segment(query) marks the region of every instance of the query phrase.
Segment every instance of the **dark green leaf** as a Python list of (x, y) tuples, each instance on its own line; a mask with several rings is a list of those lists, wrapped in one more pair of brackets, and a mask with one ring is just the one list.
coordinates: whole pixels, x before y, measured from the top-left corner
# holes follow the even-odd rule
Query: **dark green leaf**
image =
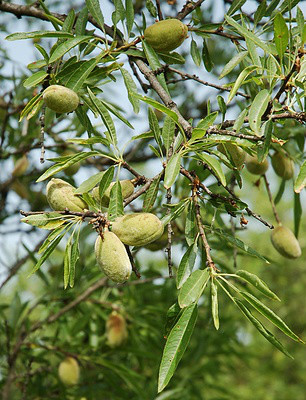
[(298, 238), (300, 226), (301, 219), (303, 211), (302, 208), (300, 198), (300, 194), (296, 193), (294, 193), (294, 233), (297, 238)]
[(211, 59), (207, 45), (205, 39), (203, 39), (202, 57), (204, 64), (205, 67), (208, 72), (210, 72), (212, 69), (214, 65)]
[(99, 25), (102, 30), (104, 31), (104, 20), (102, 12), (100, 6), (99, 0), (85, 0), (86, 4), (87, 7), (89, 11)]
[(176, 179), (180, 171), (181, 155), (180, 153), (176, 153), (171, 156), (166, 166), (165, 173), (164, 182), (164, 186), (167, 190), (168, 189), (172, 186)]
[(123, 202), (122, 191), (121, 186), (119, 181), (115, 181), (117, 182), (112, 186), (110, 194), (109, 208), (108, 213), (108, 217), (110, 221), (113, 221), (118, 217), (124, 214)]
[(146, 192), (145, 195), (143, 203), (143, 212), (150, 212), (152, 209), (154, 205), (158, 192), (160, 180), (160, 176), (159, 174), (158, 178), (154, 179), (149, 188)]
[(187, 307), (193, 303), (197, 303), (203, 292), (210, 278), (210, 275), (207, 269), (203, 270), (197, 270), (192, 273), (187, 279), (182, 286), (179, 292), (178, 301), (181, 308)]
[(175, 124), (172, 118), (167, 115), (166, 116), (164, 122), (164, 124), (162, 130), (162, 136), (164, 145), (167, 153), (168, 153), (170, 147), (173, 142), (175, 131)]
[(187, 279), (190, 275), (193, 269), (195, 263), (197, 252), (197, 244), (195, 243), (190, 246), (185, 253), (182, 258), (178, 267), (176, 277), (176, 285), (178, 289), (180, 289), (186, 281)]
[(192, 39), (191, 44), (190, 51), (192, 58), (194, 62), (197, 66), (200, 66), (201, 62), (201, 55), (199, 50), (197, 46), (197, 44), (194, 39)]
[(289, 39), (289, 35), (288, 28), (285, 21), (284, 17), (279, 13), (275, 16), (274, 23), (274, 39), (277, 51), (280, 58), (282, 58), (286, 50), (288, 43)]
[(23, 86), (28, 87), (36, 86), (37, 85), (45, 79), (48, 75), (49, 74), (44, 71), (38, 71), (29, 77), (23, 82)]
[(89, 177), (89, 178), (82, 182), (82, 184), (75, 190), (75, 194), (81, 194), (86, 193), (93, 189), (101, 180), (105, 172), (103, 171), (101, 171)]
[(73, 34), (67, 32), (57, 31), (35, 31), (31, 32), (25, 32), (15, 33), (8, 35), (5, 39), (10, 41), (27, 39), (40, 38), (44, 37), (65, 38), (72, 38)]
[(137, 87), (133, 79), (128, 71), (123, 68), (120, 68), (124, 81), (128, 94), (128, 97), (133, 107), (134, 112), (137, 114), (139, 111), (139, 102), (137, 94)]
[(232, 15), (238, 10), (245, 4), (246, 0), (234, 0), (231, 4), (231, 5), (227, 13), (227, 15), (231, 16)]
[(99, 185), (99, 196), (102, 200), (103, 195), (110, 185), (113, 179), (114, 173), (114, 166), (109, 167), (104, 173)]
[(263, 281), (256, 275), (244, 270), (239, 270), (235, 273), (238, 277), (243, 279), (252, 285), (258, 290), (265, 295), (271, 299), (280, 301), (279, 297), (273, 292), (271, 291), (264, 281)]
[(214, 281), (215, 278), (212, 278), (211, 281), (211, 298), (212, 314), (214, 325), (217, 331), (219, 328), (218, 301), (218, 296), (217, 287)]

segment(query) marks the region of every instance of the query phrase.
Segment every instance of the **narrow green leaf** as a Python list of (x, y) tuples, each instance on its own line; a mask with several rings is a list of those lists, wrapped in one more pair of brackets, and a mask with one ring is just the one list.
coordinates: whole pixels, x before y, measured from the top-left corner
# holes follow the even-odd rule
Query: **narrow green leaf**
[(160, 180), (160, 176), (159, 174), (158, 178), (154, 179), (149, 188), (146, 192), (145, 195), (143, 203), (143, 212), (150, 212), (152, 209), (154, 205), (158, 192)]
[(225, 102), (222, 96), (218, 95), (217, 98), (218, 103), (220, 110), (222, 114), (222, 122), (224, 121), (225, 115), (227, 110)]
[(172, 204), (171, 207), (171, 213), (164, 216), (161, 220), (164, 226), (165, 226), (171, 221), (179, 217), (186, 207), (190, 202), (189, 198), (188, 200), (184, 199), (185, 200), (181, 200), (178, 204)]
[(175, 124), (173, 120), (170, 116), (166, 115), (164, 122), (164, 124), (162, 130), (162, 135), (164, 146), (165, 146), (166, 152), (168, 152), (170, 147), (173, 142), (175, 131)]
[(217, 159), (207, 154), (203, 153), (196, 153), (199, 158), (200, 159), (205, 163), (209, 165), (215, 173), (218, 178), (222, 184), (223, 185), (225, 186), (226, 184), (226, 179), (220, 163)]
[(155, 140), (158, 146), (161, 148), (162, 145), (160, 137), (161, 135), (160, 129), (157, 117), (152, 108), (150, 106), (148, 109), (148, 116), (149, 124), (150, 128), (153, 133)]
[(243, 126), (245, 118), (246, 118), (248, 111), (247, 109), (244, 109), (239, 115), (236, 120), (232, 129), (238, 133), (239, 133), (242, 126)]
[(195, 64), (195, 65), (200, 66), (201, 62), (201, 55), (199, 49), (198, 49), (196, 41), (193, 38), (191, 42), (190, 52), (193, 60)]
[[(154, 49), (144, 40), (143, 42), (142, 40), (143, 49), (146, 57), (152, 70), (154, 71), (160, 68), (161, 64), (157, 55)], [(157, 75), (157, 79), (165, 91), (169, 94), (168, 89), (165, 78), (164, 73), (162, 73)]]
[(298, 238), (301, 220), (303, 210), (301, 205), (300, 194), (296, 193), (294, 193), (294, 233), (296, 237), (297, 238)]
[(306, 161), (304, 161), (301, 167), (298, 175), (295, 181), (294, 185), (294, 189), (295, 193), (301, 193), (301, 192), (304, 188), (306, 185)]
[(280, 58), (282, 58), (286, 50), (288, 44), (289, 38), (289, 34), (287, 25), (284, 18), (281, 13), (277, 13), (274, 20), (274, 39), (277, 51)]
[(27, 115), (29, 114), (35, 105), (39, 102), (42, 97), (42, 95), (43, 94), (39, 93), (30, 100), (26, 105), (22, 111), (20, 115), (19, 122)]
[(219, 76), (219, 79), (221, 79), (229, 73), (245, 58), (248, 53), (248, 51), (241, 51), (232, 58), (224, 67)]
[(279, 297), (273, 292), (272, 292), (264, 281), (263, 281), (256, 275), (244, 270), (239, 270), (235, 272), (238, 277), (243, 279), (255, 287), (255, 288), (266, 296), (274, 300), (276, 300), (280, 301)]
[(107, 109), (104, 105), (93, 93), (90, 89), (91, 88), (87, 88), (90, 98), (91, 99), (100, 115), (103, 122), (108, 132), (108, 140), (114, 145), (118, 144), (117, 143), (117, 139), (115, 126), (113, 121)]
[(231, 4), (231, 5), (227, 13), (227, 15), (231, 16), (232, 15), (238, 10), (245, 4), (246, 0), (234, 0)]
[(267, 330), (262, 324), (241, 301), (235, 298), (235, 302), (242, 312), (246, 317), (254, 326), (260, 333), (263, 336), (273, 345), (284, 354), (288, 357), (292, 359), (294, 358), (290, 355), (290, 354), (285, 348), (272, 333)]
[(122, 191), (121, 186), (119, 181), (115, 181), (117, 182), (112, 186), (110, 194), (109, 208), (108, 213), (108, 217), (110, 221), (113, 221), (118, 217), (124, 214), (123, 202)]
[(88, 152), (85, 152), (79, 153), (71, 157), (68, 162), (54, 164), (53, 166), (52, 166), (39, 177), (36, 182), (41, 182), (46, 179), (50, 177), (64, 169), (78, 162), (90, 157), (97, 156), (102, 156), (102, 154), (105, 158), (107, 156), (103, 153), (96, 151), (92, 151)]
[(75, 274), (75, 269), (77, 261), (78, 261), (80, 252), (79, 251), (79, 232), (81, 231), (78, 231), (78, 234), (75, 240), (72, 245), (71, 250), (70, 265), (70, 269), (69, 286), (72, 287), (74, 286)]
[(52, 63), (56, 61), (69, 51), (76, 46), (80, 44), (88, 41), (92, 39), (94, 37), (88, 36), (80, 36), (82, 37), (77, 37), (69, 39), (62, 43), (57, 47), (56, 48), (50, 57), (49, 62), (50, 63)]
[(266, 0), (262, 0), (264, 1), (261, 1), (254, 15), (254, 24), (255, 26), (261, 21), (265, 14), (267, 7), (267, 5)]
[(225, 19), (229, 25), (233, 26), (243, 37), (248, 38), (254, 42), (257, 46), (263, 49), (266, 53), (271, 54), (271, 48), (265, 43), (260, 40), (259, 37), (252, 32), (246, 28), (240, 25), (232, 18), (226, 15), (225, 14)]
[(64, 261), (64, 289), (66, 289), (68, 285), (69, 281), (70, 272), (70, 268), (71, 250), (71, 235), (70, 237), (65, 248)]
[(38, 254), (42, 254), (51, 243), (52, 242), (68, 227), (67, 231), (69, 230), (69, 226), (70, 224), (70, 228), (73, 224), (74, 223), (69, 223), (69, 225), (60, 226), (60, 227), (54, 229), (47, 237), (43, 243), (40, 247), (38, 251)]
[(229, 104), (234, 97), (240, 87), (243, 83), (247, 76), (256, 70), (260, 66), (252, 65), (251, 66), (247, 66), (239, 75), (234, 84), (230, 92), (228, 97), (227, 104)]
[(72, 90), (77, 91), (82, 88), (83, 85), (86, 80), (97, 64), (98, 62), (98, 58), (93, 58), (83, 63), (82, 63), (80, 67), (75, 69), (73, 73), (70, 77), (64, 85)]
[(126, 16), (126, 23), (128, 35), (129, 36), (133, 26), (134, 22), (134, 10), (133, 1), (131, 0), (125, 0)]
[(116, 109), (113, 105), (109, 103), (104, 100), (100, 99), (101, 103), (113, 114), (125, 124), (129, 127), (129, 128), (134, 129), (133, 125)]
[(207, 129), (213, 124), (215, 120), (218, 115), (218, 111), (216, 111), (208, 115), (203, 119), (200, 120), (196, 128), (194, 130), (193, 128), (192, 137), (192, 141), (202, 138), (206, 133)]
[(274, 202), (276, 206), (282, 198), (282, 196), (283, 196), (286, 184), (286, 181), (283, 179), (282, 179), (279, 189), (275, 197)]
[(146, 0), (146, 7), (147, 9), (154, 18), (158, 17), (157, 16), (157, 11), (155, 6), (152, 1), (153, 0)]
[(128, 94), (129, 101), (130, 101), (133, 107), (134, 112), (138, 115), (139, 109), (139, 102), (137, 94), (137, 87), (132, 77), (129, 72), (125, 69), (124, 68), (120, 68), (123, 78)]
[(102, 199), (103, 195), (110, 185), (113, 179), (115, 166), (112, 166), (106, 170), (103, 175), (99, 185), (99, 195), (102, 201)]
[(126, 13), (123, 5), (121, 0), (113, 0), (114, 6), (115, 6), (115, 10), (112, 14), (112, 20), (115, 27), (119, 21), (123, 21), (125, 19)]
[(207, 269), (203, 270), (196, 270), (190, 275), (182, 286), (179, 292), (178, 301), (181, 308), (187, 307), (193, 303), (197, 303), (203, 292), (207, 284), (210, 277), (209, 273)]
[(81, 194), (86, 193), (93, 189), (101, 180), (105, 172), (106, 171), (101, 171), (89, 177), (89, 178), (82, 182), (82, 184), (75, 190), (75, 194)]
[(41, 82), (49, 75), (44, 71), (38, 71), (29, 77), (23, 82), (23, 86), (26, 87), (30, 87), (38, 85)]
[(59, 31), (34, 31), (32, 32), (25, 32), (15, 33), (8, 35), (5, 39), (9, 41), (38, 38), (46, 37), (63, 38), (73, 38), (73, 34), (71, 33)]
[(297, 7), (296, 19), (299, 33), (301, 40), (302, 41), (303, 41), (304, 31), (304, 26), (305, 20), (304, 22), (304, 17), (303, 13), (299, 7)]
[(255, 134), (255, 135), (260, 136), (261, 136), (260, 130), (261, 122), (261, 118), (265, 111), (266, 111), (270, 98), (270, 94), (268, 90), (264, 89), (265, 90), (262, 90), (258, 93), (253, 101), (249, 111), (249, 121), (250, 127)]
[(169, 65), (176, 64), (185, 64), (186, 61), (184, 57), (180, 54), (176, 52), (172, 52), (170, 53), (158, 53), (160, 58), (167, 64)]
[(261, 61), (257, 51), (257, 47), (253, 41), (248, 38), (245, 38), (248, 50), (248, 53), (250, 56), (253, 64), (256, 65), (261, 66)]
[(146, 96), (142, 96), (137, 94), (133, 94), (133, 96), (152, 106), (158, 110), (164, 113), (170, 117), (177, 123), (178, 123), (178, 117), (176, 113), (168, 108), (162, 104)]
[(215, 278), (212, 278), (211, 281), (211, 298), (212, 314), (214, 325), (217, 331), (219, 328), (218, 301), (218, 296), (217, 287), (214, 281)]
[(168, 189), (172, 186), (176, 179), (180, 171), (181, 155), (180, 153), (176, 153), (171, 156), (166, 166), (165, 173), (164, 182), (164, 186), (167, 190)]
[(185, 238), (188, 245), (189, 246), (193, 245), (195, 242), (196, 229), (195, 212), (195, 208), (194, 203), (195, 202), (191, 201), (188, 206), (186, 219), (185, 226)]
[(203, 39), (202, 57), (204, 63), (205, 69), (206, 67), (207, 72), (210, 72), (212, 69), (214, 65), (211, 59), (206, 41), (207, 40)]
[(163, 353), (159, 371), (158, 386), (158, 392), (160, 392), (166, 387), (173, 375), (187, 347), (197, 319), (197, 308), (196, 304), (193, 304), (183, 310), (183, 312), (178, 321), (172, 329), (167, 340)]
[(195, 243), (190, 246), (185, 253), (182, 258), (178, 267), (176, 277), (176, 285), (178, 289), (180, 289), (186, 281), (187, 279), (190, 275), (193, 269), (195, 262), (197, 254), (197, 244)]
[(88, 11), (87, 7), (85, 7), (79, 12), (75, 25), (75, 32), (76, 36), (80, 36), (85, 35), (87, 22), (88, 20)]
[(285, 322), (270, 309), (258, 299), (256, 297), (249, 293), (245, 292), (240, 292), (240, 293), (257, 311), (265, 317), (272, 323), (281, 330), (281, 331), (292, 339), (296, 341), (304, 343), (286, 324)]
[(46, 213), (40, 214), (30, 215), (21, 219), (21, 223), (22, 222), (29, 224), (29, 225), (38, 227), (41, 229), (49, 229), (51, 230), (57, 228), (65, 223), (65, 217), (62, 215), (58, 213), (54, 212), (49, 212), (51, 213)]
[(104, 20), (102, 12), (100, 6), (99, 0), (85, 0), (86, 4), (87, 7), (89, 11), (99, 25), (102, 30), (104, 31)]
[(272, 138), (273, 124), (272, 120), (267, 120), (262, 127), (263, 129), (264, 127), (264, 134), (265, 138), (263, 146), (261, 145), (258, 146), (257, 151), (258, 157), (258, 161), (261, 162), (267, 157), (270, 148), (271, 138)]

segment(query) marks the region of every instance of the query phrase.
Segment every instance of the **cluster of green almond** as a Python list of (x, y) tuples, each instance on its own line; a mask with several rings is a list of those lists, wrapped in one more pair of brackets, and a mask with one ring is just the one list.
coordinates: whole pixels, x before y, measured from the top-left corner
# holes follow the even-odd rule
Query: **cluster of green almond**
[[(109, 226), (104, 228), (103, 233), (97, 237), (95, 245), (95, 253), (98, 264), (107, 277), (117, 283), (122, 283), (129, 279), (132, 271), (131, 261), (127, 251), (126, 246), (143, 246), (155, 241), (163, 234), (164, 226), (157, 216), (151, 213), (133, 213), (121, 216), (115, 219)], [(47, 185), (47, 199), (51, 208), (56, 211), (63, 211), (67, 209), (71, 211), (82, 212), (89, 207), (80, 196), (76, 194), (73, 186), (61, 179), (57, 179), (53, 178)], [(93, 197), (100, 203), (107, 207), (109, 203), (110, 187), (105, 193), (101, 199), (98, 198), (98, 192), (96, 187), (93, 191)], [(124, 198), (128, 197), (134, 189), (134, 187), (131, 181), (121, 181), (122, 192)]]

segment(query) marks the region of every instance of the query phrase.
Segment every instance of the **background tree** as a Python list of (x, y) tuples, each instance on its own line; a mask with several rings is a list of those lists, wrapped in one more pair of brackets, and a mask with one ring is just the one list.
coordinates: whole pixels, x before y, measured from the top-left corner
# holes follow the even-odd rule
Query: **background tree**
[[(96, 0), (81, 2), (38, 1), (19, 4), (2, 1), (0, 23), (8, 38), (1, 49), (1, 88), (0, 99), (2, 263), (1, 302), (1, 387), (3, 399), (65, 398), (70, 399), (233, 399), (304, 399), (305, 351), (301, 344), (305, 329), (304, 271), (305, 223), (302, 218), (306, 169), (304, 159), (305, 123), (305, 44), (304, 3), (283, 1), (163, 2), (120, 0), (101, 5)], [(99, 234), (103, 240), (108, 223), (115, 230), (115, 220), (123, 213), (150, 212), (160, 219), (166, 231), (158, 240), (140, 247), (126, 246), (133, 268), (133, 275), (126, 283), (118, 285), (100, 272), (93, 246)], [(55, 210), (51, 212), (45, 196), (47, 183), (53, 178), (62, 179), (77, 188), (78, 201), (87, 202), (88, 209), (56, 208), (49, 192), (49, 203)], [(58, 85), (72, 111), (67, 114), (62, 106), (54, 111), (47, 94), (51, 85)], [(29, 65), (16, 64), (17, 52), (36, 49)], [(165, 31), (157, 25), (145, 32), (146, 27), (167, 17), (176, 18)], [(119, 182), (124, 180), (136, 187), (126, 195)], [(274, 248), (269, 238), (275, 226), (282, 236), (274, 236)], [(290, 229), (294, 235), (279, 229), (279, 225)]]

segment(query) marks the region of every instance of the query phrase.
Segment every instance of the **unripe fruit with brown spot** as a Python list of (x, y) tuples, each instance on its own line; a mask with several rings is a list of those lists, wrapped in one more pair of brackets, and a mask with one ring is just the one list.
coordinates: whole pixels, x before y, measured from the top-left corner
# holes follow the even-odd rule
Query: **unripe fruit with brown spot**
[(58, 211), (64, 211), (67, 207), (70, 211), (83, 212), (83, 210), (88, 208), (88, 206), (79, 196), (74, 194), (75, 188), (67, 182), (61, 179), (54, 178), (47, 184), (46, 193), (47, 199), (50, 206), (53, 210)]
[(29, 165), (29, 162), (26, 155), (23, 155), (22, 157), (17, 160), (15, 164), (14, 169), (12, 172), (12, 176), (15, 177), (19, 177), (23, 175), (26, 171)]
[(103, 239), (99, 235), (95, 244), (95, 253), (97, 262), (100, 267), (106, 276), (112, 280), (117, 283), (123, 283), (128, 280), (132, 272), (132, 268), (130, 260), (124, 245), (116, 235), (116, 234), (107, 230), (103, 234)]
[(273, 168), (276, 174), (285, 180), (288, 180), (292, 178), (294, 174), (294, 164), (292, 160), (288, 157), (286, 153), (281, 152), (277, 152), (272, 156), (272, 160), (271, 158)]
[(59, 85), (52, 85), (44, 90), (43, 95), (43, 99), (47, 107), (54, 111), (58, 113), (68, 113), (74, 111), (78, 107), (79, 103), (79, 98), (77, 94), (72, 90), (63, 86)]
[(231, 157), (236, 168), (241, 168), (245, 160), (245, 153), (241, 148), (234, 144), (230, 143), (223, 143), (225, 144), (220, 143), (219, 145), (218, 143), (217, 149), (222, 153), (227, 156), (227, 151)]
[(135, 246), (142, 246), (147, 244), (153, 242), (162, 236), (164, 229), (162, 222), (154, 214), (148, 213), (136, 213), (132, 214), (128, 214), (117, 218), (112, 224), (112, 232), (114, 232), (124, 244)]
[(158, 52), (169, 52), (175, 49), (181, 45), (187, 36), (188, 32), (188, 27), (179, 20), (177, 19), (167, 19), (155, 23), (147, 28), (144, 32), (144, 37), (147, 42)]
[(268, 169), (269, 165), (268, 161), (266, 158), (264, 161), (260, 162), (258, 161), (257, 156), (253, 156), (247, 155), (246, 158), (245, 165), (246, 163), (246, 168), (251, 174), (258, 175), (264, 175)]
[(66, 359), (61, 362), (58, 368), (58, 374), (60, 379), (66, 386), (70, 386), (75, 385), (78, 383), (80, 374), (80, 370), (78, 362), (72, 357), (67, 357)]
[(118, 312), (114, 311), (115, 312), (112, 312), (108, 319), (106, 323), (106, 333), (108, 345), (111, 347), (117, 347), (121, 345), (127, 338), (128, 334), (125, 318), (120, 314)]
[(291, 230), (281, 225), (273, 229), (271, 236), (271, 240), (274, 247), (281, 255), (287, 258), (293, 259), (297, 258), (301, 256), (301, 249), (298, 241)]
[[(122, 194), (123, 199), (125, 199), (134, 193), (134, 186), (131, 180), (123, 180), (119, 182), (121, 186)], [(110, 193), (112, 188), (115, 183), (116, 182), (112, 182), (105, 192), (103, 196), (101, 201), (101, 205), (104, 207), (108, 207), (110, 199)], [(95, 200), (100, 204), (99, 188), (97, 187), (93, 189), (92, 194)]]

